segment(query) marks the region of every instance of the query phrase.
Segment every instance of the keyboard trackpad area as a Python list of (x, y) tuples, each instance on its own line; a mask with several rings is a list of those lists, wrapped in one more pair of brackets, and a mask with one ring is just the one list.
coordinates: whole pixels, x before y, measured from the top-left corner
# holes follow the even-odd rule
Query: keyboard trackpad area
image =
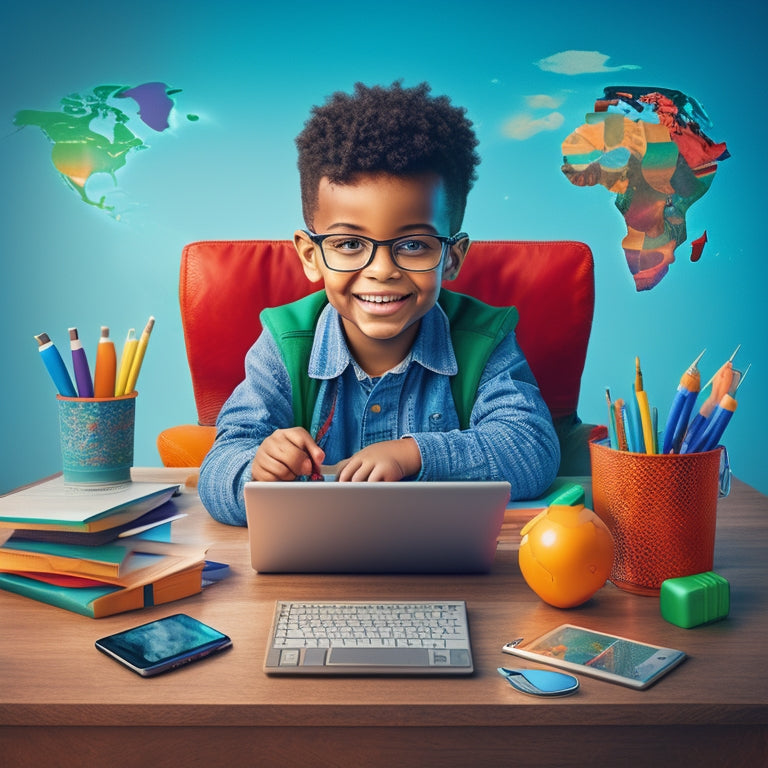
[(429, 650), (421, 648), (340, 648), (336, 647), (330, 649), (327, 664), (332, 665), (421, 666), (429, 666)]

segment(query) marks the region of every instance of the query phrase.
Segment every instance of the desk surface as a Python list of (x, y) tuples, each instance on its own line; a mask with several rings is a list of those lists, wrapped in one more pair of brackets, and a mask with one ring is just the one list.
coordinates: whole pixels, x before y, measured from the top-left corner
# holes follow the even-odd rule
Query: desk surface
[[(312, 576), (255, 574), (249, 566), (247, 530), (225, 526), (209, 519), (192, 488), (173, 502), (190, 515), (174, 524), (175, 538), (209, 542), (208, 558), (231, 564), (232, 576), (183, 601), (96, 620), (0, 591), (0, 748), (9, 765), (42, 765), (58, 754), (56, 765), (194, 765), (226, 758), (226, 765), (427, 765), (583, 765), (588, 754), (590, 764), (727, 765), (763, 765), (768, 755), (768, 689), (765, 672), (765, 650), (768, 633), (768, 564), (768, 497), (736, 480), (731, 495), (719, 503), (715, 570), (731, 582), (731, 613), (726, 621), (686, 631), (662, 620), (657, 599), (629, 594), (607, 583), (584, 607), (563, 611), (544, 604), (524, 583), (517, 564), (518, 532), (525, 520), (520, 514), (507, 521), (492, 574), (469, 576)], [(435, 599), (467, 600), (476, 673), (468, 678), (269, 678), (261, 670), (274, 602), (278, 599)], [(532, 638), (566, 621), (687, 651), (689, 659), (654, 686), (642, 692), (582, 676), (580, 692), (568, 698), (545, 700), (515, 692), (496, 672), (496, 667), (516, 661), (499, 650), (513, 637)], [(186, 612), (232, 636), (233, 650), (158, 678), (142, 679), (93, 649), (96, 638), (178, 611)], [(137, 471), (136, 478), (183, 482), (188, 472), (162, 469)]]

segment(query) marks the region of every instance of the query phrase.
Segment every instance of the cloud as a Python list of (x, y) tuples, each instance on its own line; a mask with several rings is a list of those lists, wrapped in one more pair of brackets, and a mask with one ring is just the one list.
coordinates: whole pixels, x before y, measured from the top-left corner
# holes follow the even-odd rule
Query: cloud
[(560, 74), (573, 75), (592, 73), (607, 73), (622, 70), (633, 70), (640, 69), (640, 65), (627, 64), (609, 67), (604, 64), (610, 57), (597, 51), (569, 50), (559, 52), (534, 62), (541, 70)]
[(540, 118), (535, 118), (531, 115), (527, 114), (519, 114), (506, 121), (502, 129), (503, 132), (506, 137), (517, 140), (525, 140), (540, 132), (556, 130), (560, 128), (564, 122), (564, 116), (558, 112), (554, 111)]
[(547, 94), (537, 94), (525, 97), (526, 103), (530, 109), (555, 109), (561, 105), (564, 99), (558, 97), (554, 97)]

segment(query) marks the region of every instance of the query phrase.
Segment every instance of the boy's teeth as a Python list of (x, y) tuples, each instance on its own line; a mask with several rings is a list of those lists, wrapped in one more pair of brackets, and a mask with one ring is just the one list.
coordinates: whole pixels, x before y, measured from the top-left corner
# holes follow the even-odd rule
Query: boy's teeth
[(379, 303), (387, 303), (399, 300), (399, 297), (393, 296), (383, 296), (377, 295), (373, 296), (367, 295), (361, 295), (361, 299), (372, 302)]

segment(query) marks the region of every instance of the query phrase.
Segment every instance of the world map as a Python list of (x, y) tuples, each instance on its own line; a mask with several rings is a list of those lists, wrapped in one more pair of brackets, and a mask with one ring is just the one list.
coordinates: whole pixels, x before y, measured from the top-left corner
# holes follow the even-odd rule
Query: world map
[[(100, 174), (106, 174), (112, 187), (117, 187), (117, 176), (134, 154), (150, 147), (145, 134), (162, 133), (169, 129), (175, 108), (174, 96), (181, 92), (161, 82), (148, 82), (136, 86), (122, 85), (98, 85), (85, 94), (71, 93), (60, 100), (60, 109), (55, 111), (21, 110), (14, 117), (14, 124), (20, 128), (32, 126), (39, 128), (52, 143), (51, 156), (54, 167), (69, 187), (76, 192), (84, 203), (102, 210), (117, 220), (122, 217), (116, 205), (108, 202), (108, 194), (93, 194), (94, 180)], [(198, 116), (187, 114), (187, 120), (196, 121)]]

